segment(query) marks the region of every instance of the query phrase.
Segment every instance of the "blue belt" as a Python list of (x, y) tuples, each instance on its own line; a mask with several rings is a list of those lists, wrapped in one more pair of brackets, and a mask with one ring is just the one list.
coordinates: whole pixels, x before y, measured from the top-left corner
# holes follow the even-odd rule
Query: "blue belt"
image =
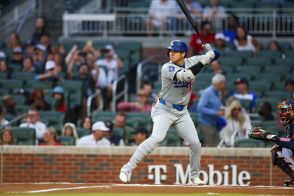
[(163, 99), (159, 99), (159, 103), (161, 103), (161, 104), (170, 106), (175, 109), (179, 111), (182, 111), (184, 109), (185, 105), (171, 104), (170, 104), (164, 100)]

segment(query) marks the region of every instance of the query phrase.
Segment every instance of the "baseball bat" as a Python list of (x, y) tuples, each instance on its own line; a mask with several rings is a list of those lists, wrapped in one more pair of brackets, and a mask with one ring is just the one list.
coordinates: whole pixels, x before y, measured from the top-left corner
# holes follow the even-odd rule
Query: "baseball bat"
[(182, 1), (184, 0), (176, 0), (178, 4), (182, 10), (187, 19), (192, 26), (195, 31), (197, 34), (203, 46), (205, 43), (201, 37), (197, 27), (194, 23), (194, 22), (184, 2)]

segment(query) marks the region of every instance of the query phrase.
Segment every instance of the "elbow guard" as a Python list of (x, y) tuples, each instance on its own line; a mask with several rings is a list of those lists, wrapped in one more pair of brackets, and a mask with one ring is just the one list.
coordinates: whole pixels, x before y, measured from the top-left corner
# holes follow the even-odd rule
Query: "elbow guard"
[(186, 70), (181, 70), (176, 73), (176, 79), (180, 81), (185, 81), (189, 82), (195, 79), (195, 76), (190, 69)]
[(191, 66), (188, 70), (192, 70), (191, 71), (195, 77), (197, 73), (198, 74), (204, 66), (204, 64), (200, 62), (195, 65)]

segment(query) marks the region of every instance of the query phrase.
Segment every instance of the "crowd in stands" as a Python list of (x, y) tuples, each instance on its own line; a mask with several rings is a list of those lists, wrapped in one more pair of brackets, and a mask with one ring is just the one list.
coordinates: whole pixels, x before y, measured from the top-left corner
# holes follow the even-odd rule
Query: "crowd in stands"
[[(95, 47), (93, 43), (89, 41), (82, 45), (77, 43), (68, 48), (61, 43), (55, 43), (51, 38), (44, 19), (41, 17), (36, 20), (34, 33), (29, 41), (23, 42), (17, 33), (12, 33), (9, 39), (0, 50), (0, 84), (1, 90), (0, 125), (4, 126), (25, 112), (27, 117), (16, 122), (19, 127), (35, 129), (36, 137), (32, 143), (38, 145), (116, 146), (121, 145), (138, 145), (151, 134), (149, 114), (153, 103), (157, 102), (159, 89), (153, 89), (154, 81), (143, 83), (135, 98), (127, 101), (121, 101), (116, 105), (118, 112), (106, 119), (96, 118), (86, 115), (86, 101), (88, 97), (96, 92), (101, 93), (93, 103), (94, 110), (98, 108), (102, 100), (103, 106), (101, 116), (110, 112), (113, 94), (112, 87), (113, 82), (118, 79), (122, 69), (127, 66), (117, 53), (114, 45), (106, 44), (101, 48)], [(229, 79), (238, 68), (247, 66), (249, 57), (233, 56), (234, 52), (249, 52), (252, 58), (257, 58), (262, 50), (278, 52), (279, 56), (275, 59), (270, 56), (270, 64), (279, 65), (278, 59), (288, 59), (286, 52), (277, 40), (272, 40), (266, 47), (261, 44), (255, 36), (251, 35), (240, 25), (236, 16), (227, 14), (225, 8), (219, 5), (218, 0), (211, 0), (210, 5), (204, 8), (196, 1), (186, 0), (187, 7), (194, 16), (203, 18), (200, 35), (206, 43), (210, 43), (222, 53), (225, 58), (239, 59), (240, 64), (229, 65), (221, 59), (212, 63), (199, 77), (203, 74), (209, 74), (209, 81), (201, 87), (202, 78), (197, 78), (195, 84), (197, 89), (192, 96), (189, 107), (192, 113), (198, 113), (197, 126), (198, 130), (203, 136), (202, 145), (207, 146), (217, 146), (222, 139), (226, 146), (234, 146), (232, 138), (236, 134), (235, 139), (247, 138), (247, 131), (253, 126), (249, 114), (257, 114), (261, 121), (274, 121), (275, 118), (273, 114), (275, 105), (266, 101), (257, 103), (261, 97), (258, 91), (252, 90), (250, 84), (252, 80), (251, 76)], [(153, 0), (150, 5), (149, 18), (146, 22), (147, 35), (152, 36), (152, 29), (159, 28), (165, 30), (176, 21), (170, 21), (166, 18), (172, 13), (178, 13), (178, 17), (184, 17), (178, 6), (171, 0)], [(276, 78), (276, 83), (270, 83), (271, 87), (280, 83), (285, 84), (279, 90), (289, 93), (284, 99), (294, 97), (294, 87), (293, 74), (294, 70), (292, 62), (292, 68), (287, 67), (282, 79)], [(54, 126), (47, 122), (42, 122), (41, 112), (52, 111), (63, 114), (60, 125)], [(14, 144), (18, 140), (13, 136), (13, 126), (6, 126), (1, 133), (0, 144)], [(189, 56), (202, 53), (202, 44), (197, 34), (193, 34), (189, 42)], [(228, 27), (222, 32), (215, 32), (214, 24), (216, 16), (218, 20), (228, 16)], [(25, 73), (29, 78), (20, 81), (24, 83), (18, 88), (13, 87), (6, 90), (9, 81), (21, 79), (17, 77), (19, 73)], [(135, 119), (131, 124), (128, 119), (131, 113), (144, 113), (149, 115), (142, 117), (149, 122), (141, 124)], [(78, 85), (68, 89), (63, 84), (67, 81), (77, 81), (81, 83), (81, 89)], [(260, 65), (260, 72), (251, 74), (257, 74), (253, 81), (259, 80), (263, 71), (269, 69)]]

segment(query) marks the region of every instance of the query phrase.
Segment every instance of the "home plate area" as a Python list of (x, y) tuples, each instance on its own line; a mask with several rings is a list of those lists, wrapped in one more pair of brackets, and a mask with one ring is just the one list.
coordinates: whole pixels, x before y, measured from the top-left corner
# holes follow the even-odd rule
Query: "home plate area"
[(111, 195), (117, 193), (131, 194), (136, 193), (136, 195), (144, 194), (161, 195), (170, 194), (174, 195), (187, 194), (204, 194), (211, 195), (209, 194), (224, 195), (246, 194), (255, 195), (294, 195), (294, 189), (290, 187), (281, 187), (259, 186), (207, 186), (163, 185), (132, 184), (88, 184), (80, 183), (76, 184), (68, 183), (39, 183), (35, 184), (4, 184), (0, 185), (0, 195), (16, 195), (20, 194), (37, 195), (48, 193), (53, 193), (50, 195), (57, 195), (58, 193), (62, 193), (62, 195), (66, 195), (66, 193), (76, 195), (79, 193), (83, 193), (83, 196), (86, 196), (87, 194), (92, 195), (91, 193), (97, 193), (97, 195), (107, 193), (107, 195)]

